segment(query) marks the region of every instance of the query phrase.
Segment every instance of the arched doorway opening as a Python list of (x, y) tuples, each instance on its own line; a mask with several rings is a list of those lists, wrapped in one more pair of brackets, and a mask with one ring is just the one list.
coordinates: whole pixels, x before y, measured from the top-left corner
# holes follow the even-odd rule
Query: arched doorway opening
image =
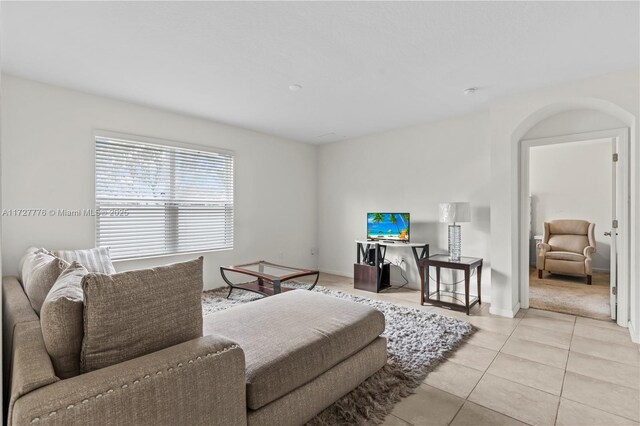
[[(519, 154), (518, 171), (518, 205), (514, 213), (518, 226), (518, 252), (519, 301), (522, 308), (529, 308), (529, 271), (530, 235), (529, 231), (530, 217), (528, 154), (531, 146), (535, 144), (556, 143), (568, 142), (600, 137), (617, 138), (625, 152), (621, 152), (623, 184), (624, 202), (620, 211), (618, 235), (617, 280), (618, 284), (617, 289), (618, 305), (616, 311), (617, 324), (626, 327), (629, 321), (629, 316), (631, 285), (631, 266), (629, 256), (633, 242), (631, 233), (632, 219), (629, 210), (635, 194), (631, 194), (629, 177), (630, 159), (628, 145), (630, 138), (630, 129), (635, 129), (635, 120), (631, 114), (608, 102), (596, 99), (580, 99), (549, 105), (533, 113), (523, 121), (513, 134), (512, 142), (518, 147)], [(541, 123), (563, 114), (581, 110), (596, 112), (602, 116), (611, 118), (612, 122), (593, 120), (566, 120), (569, 125), (564, 127), (559, 124), (561, 120), (556, 120), (554, 125), (548, 126), (548, 134), (535, 134), (536, 138), (531, 139), (531, 131)], [(625, 127), (612, 125), (613, 121)]]

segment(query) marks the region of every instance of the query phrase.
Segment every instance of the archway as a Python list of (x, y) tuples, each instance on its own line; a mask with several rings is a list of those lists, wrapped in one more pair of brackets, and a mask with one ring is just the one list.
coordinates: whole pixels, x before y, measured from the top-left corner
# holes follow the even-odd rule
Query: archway
[[(521, 307), (528, 308), (528, 276), (529, 272), (528, 263), (529, 244), (528, 221), (528, 195), (525, 191), (528, 187), (528, 170), (523, 164), (523, 157), (529, 152), (525, 136), (530, 129), (549, 118), (562, 113), (578, 110), (591, 110), (600, 112), (624, 123), (626, 129), (598, 129), (605, 131), (603, 135), (624, 135), (631, 143), (635, 144), (634, 138), (636, 125), (634, 116), (613, 103), (599, 99), (586, 98), (568, 100), (551, 104), (537, 110), (524, 119), (512, 134), (512, 144), (518, 149), (518, 160), (516, 164), (518, 180), (518, 196), (514, 203), (512, 210), (512, 219), (517, 225), (517, 236), (518, 258), (514, 265), (517, 269), (513, 276), (518, 278), (518, 299)], [(635, 244), (631, 230), (638, 226), (628, 213), (625, 218), (625, 226), (623, 238), (625, 246), (621, 251), (621, 270), (619, 294), (620, 300), (625, 302), (618, 309), (618, 324), (627, 328), (629, 320), (630, 303), (636, 303), (630, 299), (631, 289), (631, 265), (629, 257), (631, 250), (631, 245)], [(630, 192), (628, 184), (627, 189), (630, 196), (630, 203), (626, 204), (627, 212), (635, 202), (635, 192)], [(568, 140), (577, 135), (558, 134), (557, 136)], [(629, 162), (631, 156), (627, 155), (625, 160)]]

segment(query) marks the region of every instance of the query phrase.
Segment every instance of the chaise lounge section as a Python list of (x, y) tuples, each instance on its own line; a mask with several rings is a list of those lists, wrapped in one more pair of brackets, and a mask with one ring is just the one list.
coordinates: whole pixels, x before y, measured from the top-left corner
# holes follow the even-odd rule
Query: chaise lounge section
[(304, 290), (296, 290), (209, 315), (204, 318), (204, 334), (222, 336), (239, 344), (245, 353), (248, 425), (294, 425), (303, 424), (384, 366), (387, 360), (386, 339), (379, 337), (384, 330), (384, 317), (381, 312), (363, 305)]

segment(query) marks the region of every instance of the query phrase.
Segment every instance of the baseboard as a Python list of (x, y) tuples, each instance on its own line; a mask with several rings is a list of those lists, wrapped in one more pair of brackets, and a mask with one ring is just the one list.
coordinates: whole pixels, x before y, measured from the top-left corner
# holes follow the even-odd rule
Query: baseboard
[(639, 331), (635, 329), (631, 321), (629, 321), (628, 325), (628, 329), (630, 334), (631, 340), (635, 343), (639, 343), (640, 345), (640, 336), (638, 332)]
[(511, 318), (514, 318), (519, 310), (520, 310), (520, 303), (517, 303), (515, 307), (512, 309), (501, 309), (497, 308), (492, 305), (489, 310), (490, 314), (500, 316)]
[[(354, 276), (352, 271), (348, 273), (342, 271), (338, 271), (325, 269), (319, 269), (319, 272), (328, 274), (341, 276), (353, 279)], [(406, 284), (402, 281), (391, 280), (390, 285), (397, 287), (404, 285), (408, 288), (415, 290), (419, 290), (419, 283), (412, 283), (410, 282)]]
[(319, 269), (320, 272), (328, 274), (341, 276), (345, 277), (352, 278), (354, 277), (352, 269), (350, 272), (339, 271), (324, 269)]

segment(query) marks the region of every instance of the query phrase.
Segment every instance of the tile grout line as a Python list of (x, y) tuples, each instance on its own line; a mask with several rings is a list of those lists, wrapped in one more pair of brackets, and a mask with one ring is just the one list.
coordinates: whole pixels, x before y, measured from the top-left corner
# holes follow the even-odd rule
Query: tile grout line
[(510, 416), (506, 414), (492, 409), (481, 404), (477, 404), (478, 403), (471, 401), (469, 401), (469, 398), (480, 382), (485, 375), (489, 370), (489, 369), (498, 356), (502, 353), (502, 349), (507, 343), (520, 324), (521, 321), (526, 317), (528, 312), (527, 312), (520, 318), (511, 332), (504, 341), (504, 342), (500, 348), (497, 352), (496, 355), (491, 362), (480, 378), (469, 394), (465, 400), (477, 405), (481, 407), (483, 407), (496, 413), (497, 413), (514, 420), (525, 424), (530, 424), (523, 421)]
[[(567, 397), (563, 397), (568, 400), (585, 406), (591, 409), (603, 412), (609, 414), (634, 422), (638, 425), (638, 420), (630, 418), (618, 412), (614, 413), (598, 407), (595, 407), (582, 401), (580, 401)], [(571, 373), (574, 374), (579, 375), (584, 377), (589, 378), (588, 376), (581, 375), (577, 373)]]
[[(464, 406), (467, 401), (502, 415), (513, 419), (519, 421), (519, 420), (505, 414), (479, 404), (473, 402), (468, 399), (482, 379), (497, 357), (500, 351), (515, 329), (519, 323), (523, 318), (519, 318), (516, 325), (507, 337), (507, 338), (495, 355), (491, 362), (483, 372), (480, 378), (473, 388), (464, 399), (464, 402), (456, 412), (452, 419), (448, 424), (451, 425), (458, 415)], [(467, 342), (466, 344), (473, 346), (478, 346)], [(449, 393), (449, 392), (443, 390), (436, 387), (436, 389)], [(478, 332), (483, 330), (478, 328)], [(495, 334), (500, 334), (499, 332)], [(466, 368), (471, 368), (470, 366)]]
[(556, 410), (556, 414), (554, 422), (554, 425), (557, 425), (560, 404), (563, 397), (564, 386), (566, 378), (567, 370), (569, 359), (571, 352), (571, 347), (573, 342), (573, 338), (575, 331), (575, 327), (578, 319), (574, 318), (573, 326), (567, 355), (567, 359), (565, 363), (562, 383), (559, 396), (557, 409)]
[[(577, 317), (573, 317), (572, 321), (565, 321), (573, 323), (572, 329), (570, 333), (570, 342), (568, 350), (554, 346), (536, 342), (532, 340), (524, 339), (523, 340), (542, 345), (567, 351), (567, 358), (564, 364), (563, 378), (559, 397), (559, 395), (549, 394), (560, 398), (556, 409), (555, 424), (558, 420), (560, 400), (563, 398), (564, 386), (566, 380), (569, 357), (571, 352), (600, 360), (611, 362), (622, 365), (629, 365), (629, 364), (598, 356), (573, 350), (572, 345), (574, 337), (582, 337), (576, 333), (577, 326), (593, 327), (604, 330), (608, 329), (608, 327), (600, 327), (594, 324), (579, 322)], [(507, 354), (503, 350), (510, 338), (514, 337), (515, 330), (521, 325), (523, 320), (527, 318), (538, 318), (550, 321), (564, 321), (558, 318), (534, 315), (530, 317), (529, 313), (533, 314), (533, 311), (527, 311), (521, 318), (514, 318), (515, 327), (508, 333), (505, 333), (507, 337), (498, 350), (487, 368), (483, 370), (480, 378), (468, 395), (463, 399), (463, 403), (457, 410), (449, 424), (453, 422), (460, 413), (467, 401), (474, 404), (469, 398), (471, 394), (475, 391), (479, 383), (487, 374), (489, 369), (494, 363), (499, 353)], [(578, 373), (574, 373), (588, 379), (623, 387), (635, 391), (637, 390), (621, 384), (610, 382)], [(412, 301), (407, 301), (402, 297), (385, 297), (386, 301), (392, 303), (397, 303), (396, 300), (411, 303)], [(623, 346), (623, 344), (615, 342), (608, 342), (603, 340), (584, 337), (586, 339), (595, 341), (604, 344), (610, 344)], [(478, 404), (481, 407), (490, 411), (514, 419), (512, 417), (488, 407)], [(553, 329), (545, 328), (534, 325), (524, 324), (526, 325), (547, 332), (553, 332)], [(505, 380), (523, 386), (547, 393), (549, 392), (503, 378)], [(442, 312), (438, 309), (430, 309), (434, 313), (449, 317), (448, 311)], [(500, 332), (489, 330), (474, 325), (478, 330), (482, 330), (499, 334), (503, 334)], [(485, 317), (481, 314), (487, 309), (483, 306), (480, 310), (478, 317)], [(411, 426), (413, 424), (397, 416), (393, 416)], [(446, 391), (435, 387), (436, 389), (454, 396), (458, 396)], [(585, 404), (587, 406), (607, 413), (607, 411)], [(477, 346), (483, 348), (483, 346), (467, 343), (473, 346)], [(456, 316), (451, 316), (452, 318), (461, 319)], [(565, 398), (571, 401), (575, 401), (571, 398)], [(583, 404), (580, 400), (575, 403)], [(635, 421), (635, 420), (622, 416), (624, 418)], [(620, 415), (615, 413), (608, 413), (611, 414)], [(329, 287), (334, 286), (330, 283)], [(352, 284), (345, 284), (349, 286)], [(543, 363), (539, 364), (548, 365)]]
[(465, 399), (452, 418), (448, 423), (449, 426), (451, 425), (458, 415), (466, 403), (467, 401), (467, 399)]
[[(495, 412), (523, 423), (527, 424), (525, 421), (518, 419), (485, 406), (479, 403), (473, 402), (468, 399), (475, 389), (480, 382), (488, 372), (489, 369), (494, 362), (498, 355), (498, 354), (503, 353), (502, 350), (506, 343), (515, 331), (521, 320), (525, 318), (526, 314), (525, 316), (519, 319), (518, 323), (514, 329), (505, 341), (500, 349), (492, 361), (467, 397), (466, 396), (465, 401), (468, 401)], [(556, 408), (556, 419), (558, 412), (559, 408), (559, 404), (561, 397), (562, 389), (559, 396), (546, 391), (505, 378), (496, 376), (503, 380), (538, 391), (542, 392), (555, 397), (558, 397), (558, 405)], [(564, 371), (566, 375), (566, 362)], [(567, 356), (567, 363), (568, 361), (568, 354)], [(530, 362), (536, 362), (535, 360)], [(539, 364), (546, 365), (541, 363)], [(563, 380), (564, 382), (564, 375)]]
[(402, 422), (406, 423), (408, 425), (413, 426), (417, 426), (403, 419), (398, 416), (394, 415), (390, 413), (389, 412), (389, 416), (390, 416), (394, 417), (398, 419)]
[[(523, 339), (526, 341), (563, 350), (567, 350), (567, 358), (564, 368), (562, 368), (563, 372), (563, 384), (561, 387), (560, 395), (558, 395), (530, 386), (505, 378), (500, 378), (509, 382), (530, 388), (539, 391), (543, 392), (555, 397), (558, 397), (558, 404), (556, 410), (556, 421), (557, 423), (557, 418), (559, 411), (559, 406), (560, 402), (563, 397), (562, 392), (564, 384), (564, 380), (566, 376), (567, 370), (569, 353), (571, 352), (571, 342), (569, 345), (569, 349), (563, 349), (529, 340)], [(498, 354), (487, 368), (483, 373), (480, 379), (476, 385), (473, 389), (469, 394), (469, 396), (471, 395), (479, 383), (488, 371)], [(515, 327), (509, 336), (498, 352), (499, 353), (506, 353), (502, 351), (507, 342), (512, 336), (515, 331)], [(508, 417), (514, 418), (498, 411), (492, 409), (481, 404), (478, 405), (495, 412)], [(575, 327), (577, 323), (575, 317), (573, 321), (574, 325), (571, 334), (570, 342), (572, 341), (574, 333)], [(608, 411), (604, 410), (584, 404), (587, 406), (610, 414), (619, 415), (615, 413), (609, 413)], [(598, 379), (583, 375), (580, 375), (590, 379), (592, 379), (604, 382), (605, 383), (610, 383), (603, 380)], [(610, 384), (624, 387), (636, 391), (636, 389), (630, 388), (626, 386), (613, 383)], [(575, 401), (570, 398), (566, 398), (577, 403), (585, 404), (579, 401)], [(624, 416), (622, 416), (623, 418), (634, 421), (636, 421)], [(607, 360), (606, 358), (594, 357), (600, 359)], [(468, 397), (464, 400), (471, 402)], [(519, 320), (521, 320), (527, 317), (525, 313), (525, 316)], [(467, 343), (473, 346), (477, 346), (470, 343)], [(620, 363), (619, 364), (626, 365), (628, 364)], [(537, 362), (536, 360), (531, 362)], [(515, 419), (521, 422), (521, 420)], [(442, 390), (446, 393), (447, 391)], [(518, 321), (519, 326), (520, 321)], [(594, 338), (590, 340), (595, 340)], [(547, 364), (539, 363), (545, 365)], [(554, 368), (559, 368), (558, 366)], [(577, 372), (573, 374), (578, 374)]]
[[(518, 325), (524, 317), (518, 319), (516, 325), (507, 337), (507, 338), (495, 355), (491, 362), (483, 372), (480, 378), (473, 388), (465, 398), (465, 402), (468, 401), (495, 412), (518, 421), (521, 421), (498, 411), (492, 409), (483, 405), (469, 400), (469, 398), (474, 391), (478, 385), (482, 380), (497, 357), (501, 352), (502, 349), (517, 327)], [(449, 424), (450, 425), (455, 419), (464, 405), (464, 402), (458, 411)], [(481, 332), (481, 329), (477, 330)]]

